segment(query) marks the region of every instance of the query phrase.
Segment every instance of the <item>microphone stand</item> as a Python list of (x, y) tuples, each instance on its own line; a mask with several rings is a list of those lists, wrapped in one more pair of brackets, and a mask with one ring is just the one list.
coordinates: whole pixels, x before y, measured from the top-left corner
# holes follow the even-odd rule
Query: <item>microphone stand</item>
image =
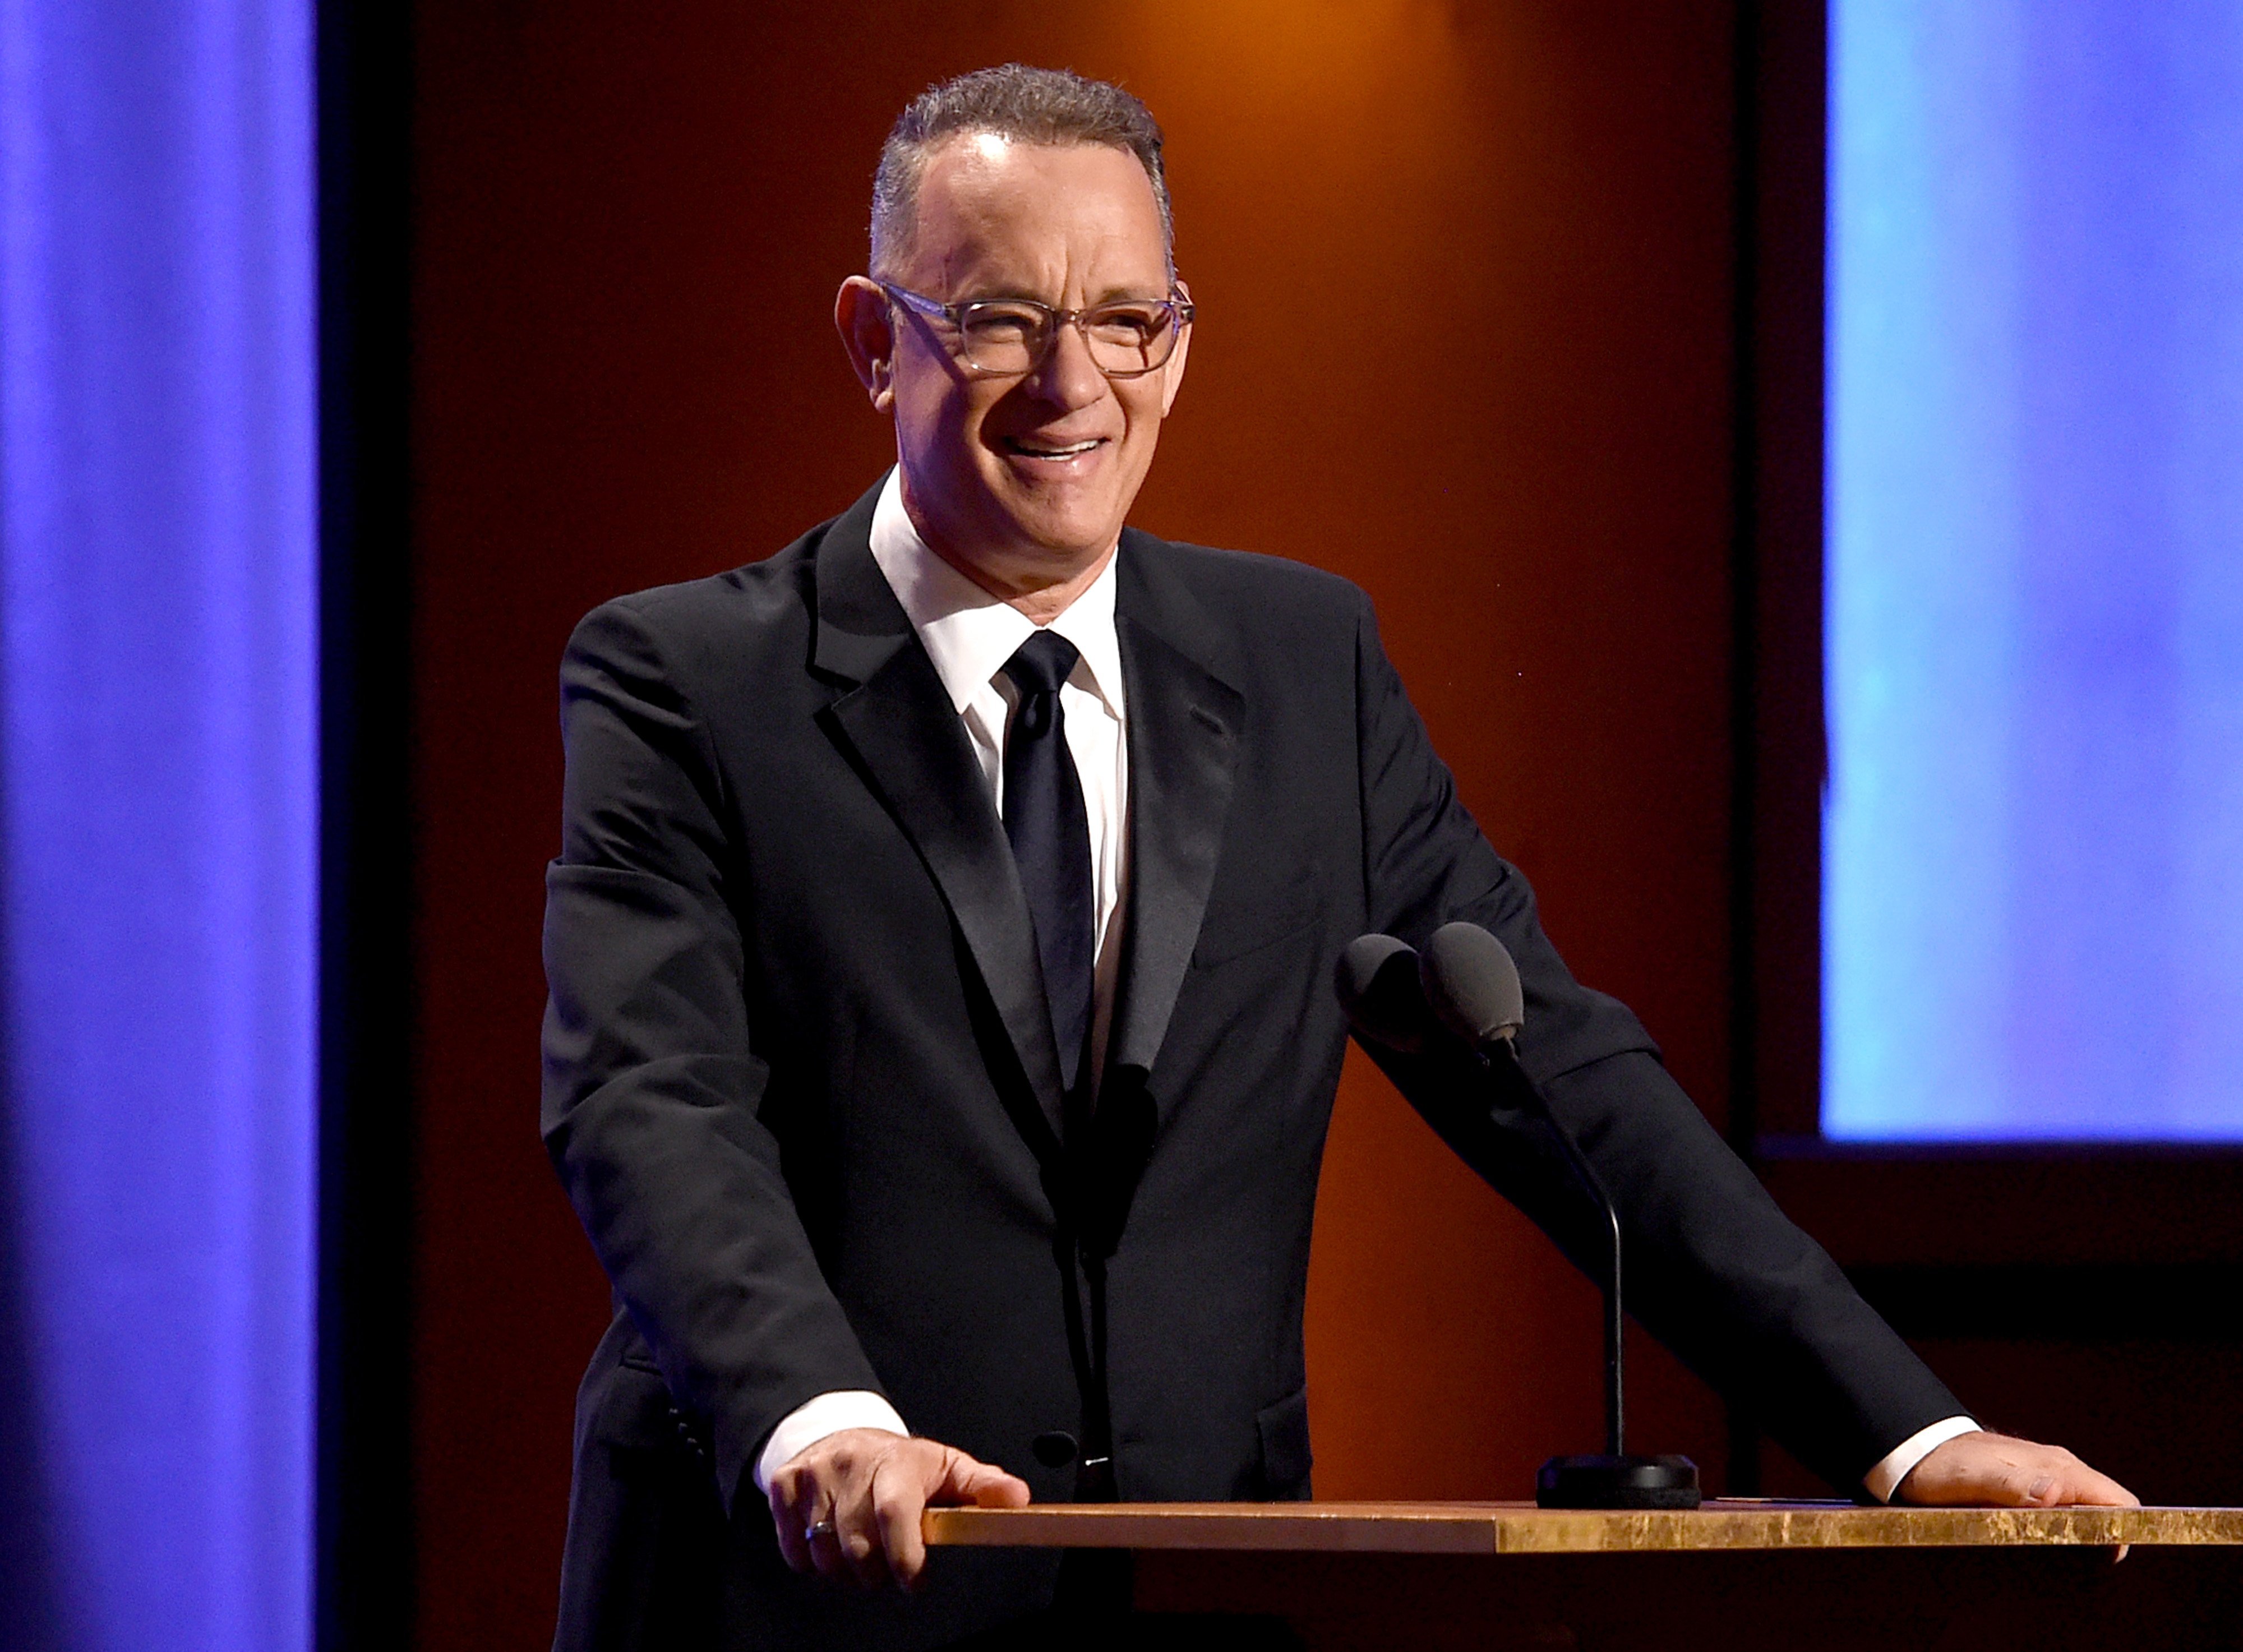
[(1512, 1036), (1524, 1022), (1524, 1001), (1515, 962), (1498, 938), (1476, 925), (1455, 921), (1438, 931), (1427, 958), (1391, 935), (1369, 933), (1348, 945), (1335, 968), (1335, 988), (1356, 1034), (1367, 1043), (1408, 1056), (1428, 1053), (1442, 1040), (1451, 1052), (1467, 1052), (1490, 1091), (1511, 1089), (1546, 1124), (1609, 1227), (1608, 1265), (1603, 1280), (1606, 1422), (1606, 1453), (1552, 1458), (1537, 1473), (1537, 1502), (1546, 1508), (1687, 1509), (1701, 1506), (1697, 1467), (1686, 1456), (1629, 1456), (1624, 1440), (1622, 1231), (1617, 1207), (1585, 1154), (1519, 1061)]
[(1626, 1453), (1624, 1426), (1624, 1314), (1621, 1226), (1616, 1206), (1586, 1156), (1519, 1063), (1511, 1038), (1499, 1035), (1485, 1040), (1477, 1053), (1489, 1078), (1524, 1096), (1556, 1138), (1573, 1171), (1599, 1207), (1609, 1229), (1608, 1265), (1602, 1285), (1606, 1452), (1601, 1455), (1562, 1455), (1547, 1460), (1537, 1473), (1537, 1504), (1546, 1508), (1689, 1509), (1700, 1507), (1701, 1498), (1696, 1466), (1685, 1455), (1631, 1456)]

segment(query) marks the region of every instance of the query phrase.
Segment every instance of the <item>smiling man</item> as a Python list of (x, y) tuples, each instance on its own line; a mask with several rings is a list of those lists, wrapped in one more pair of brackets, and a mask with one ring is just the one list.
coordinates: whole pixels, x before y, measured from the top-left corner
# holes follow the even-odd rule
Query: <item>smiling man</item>
[[(549, 875), (545, 1138), (621, 1308), (583, 1380), (559, 1648), (938, 1647), (981, 1635), (1072, 1633), (1036, 1616), (1110, 1608), (1101, 1569), (1000, 1549), (925, 1555), (919, 1518), (929, 1502), (1306, 1497), (1310, 1480), (1302, 1325), (1313, 1192), (1346, 1035), (1329, 981), (1340, 947), (1368, 930), (1418, 941), (1458, 917), (1493, 929), (1520, 963), (1530, 1011), (1518, 1051), (1620, 1200), (1643, 1320), (1837, 1486), (1935, 1501), (2130, 1500), (2065, 1452), (1983, 1433), (1708, 1129), (1625, 1008), (1575, 983), (1539, 927), (1530, 892), (1466, 815), (1383, 651), (1363, 593), (1298, 563), (1158, 541), (1123, 525), (1183, 378), (1195, 315), (1175, 276), (1158, 128), (1113, 86), (1011, 65), (937, 86), (906, 111), (880, 158), (870, 273), (843, 284), (835, 320), (874, 408), (894, 421), (897, 466), (852, 509), (763, 563), (606, 604), (580, 626), (563, 664), (564, 844)], [(1596, 1215), (1526, 1118), (1472, 1104), (1424, 1061), (1383, 1055), (1391, 1074), (1458, 1151), (1578, 1256), (1596, 1257)]]

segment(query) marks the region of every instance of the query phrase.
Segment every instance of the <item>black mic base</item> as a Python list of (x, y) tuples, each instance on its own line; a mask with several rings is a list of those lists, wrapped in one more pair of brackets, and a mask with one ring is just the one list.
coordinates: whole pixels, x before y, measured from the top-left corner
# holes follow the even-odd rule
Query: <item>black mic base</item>
[(1696, 1465), (1686, 1456), (1615, 1456), (1598, 1454), (1555, 1457), (1544, 1463), (1537, 1475), (1537, 1505), (1545, 1508), (1593, 1509), (1695, 1509), (1702, 1499)]

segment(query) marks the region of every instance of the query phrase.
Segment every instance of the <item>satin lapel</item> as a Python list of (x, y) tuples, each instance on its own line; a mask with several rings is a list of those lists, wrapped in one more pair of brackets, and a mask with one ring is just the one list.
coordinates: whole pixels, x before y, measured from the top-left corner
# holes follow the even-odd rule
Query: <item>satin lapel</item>
[(1041, 1155), (1054, 1147), (1063, 1116), (1059, 1069), (1028, 908), (1013, 857), (967, 734), (938, 676), (869, 552), (867, 508), (838, 521), (818, 552), (818, 669), (859, 682), (819, 714), (912, 840), (937, 884), (964, 937), (1052, 1135), (1035, 1145)]
[(1222, 661), (1221, 636), (1185, 591), (1156, 564), (1160, 543), (1133, 533), (1126, 536), (1117, 622), (1128, 705), (1131, 845), (1128, 954), (1109, 1062), (1148, 1072), (1160, 1049), (1201, 928), (1218, 859), (1235, 778), (1244, 701), (1210, 666)]

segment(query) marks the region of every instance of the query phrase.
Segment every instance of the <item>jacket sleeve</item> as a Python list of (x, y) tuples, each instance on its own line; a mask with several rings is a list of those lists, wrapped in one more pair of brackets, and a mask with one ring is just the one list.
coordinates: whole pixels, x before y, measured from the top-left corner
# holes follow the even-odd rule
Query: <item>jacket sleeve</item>
[[(1668, 1075), (1644, 1028), (1623, 1005), (1575, 981), (1541, 929), (1526, 880), (1496, 855), (1465, 809), (1381, 646), (1367, 600), (1357, 627), (1357, 696), (1366, 904), (1373, 927), (1421, 947), (1441, 923), (1460, 919), (1482, 924), (1503, 941), (1519, 966), (1527, 1013), (1517, 1043), (1522, 1066), (1583, 1149), (1621, 1211), (1628, 1309), (1705, 1379), (1751, 1408), (1775, 1436), (1833, 1485), (1851, 1489), (1882, 1457), (1922, 1427), (1963, 1412), (1952, 1395), (1857, 1293), (1829, 1256), (1788, 1218)], [(1458, 1052), (1409, 1058), (1367, 1045), (1370, 1054), (1444, 1139), (1487, 1182), (1530, 1217), (1593, 1278), (1602, 1276), (1607, 1229), (1543, 1123), (1530, 1112), (1496, 1100)]]
[(542, 1135), (553, 1163), (620, 1298), (655, 1354), (676, 1404), (711, 1426), (719, 1486), (728, 1507), (765, 1436), (797, 1406), (824, 1391), (882, 1389), (821, 1271), (782, 1174), (778, 1143), (758, 1116), (771, 1074), (757, 1055), (743, 985), (744, 956), (721, 774), (711, 744), (638, 598), (596, 610), (576, 630), (562, 665), (562, 720), (566, 758), (562, 853), (549, 869), (543, 950), (550, 994), (543, 1028)]

